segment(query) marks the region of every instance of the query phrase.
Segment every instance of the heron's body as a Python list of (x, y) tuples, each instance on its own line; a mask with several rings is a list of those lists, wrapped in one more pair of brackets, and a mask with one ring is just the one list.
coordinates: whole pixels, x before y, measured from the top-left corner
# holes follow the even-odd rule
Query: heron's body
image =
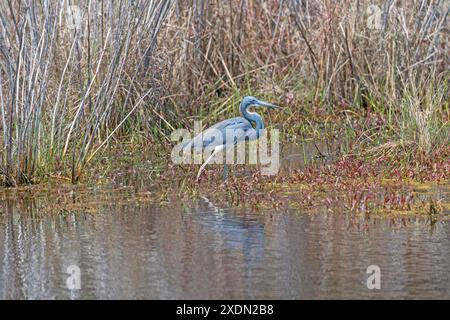
[[(257, 136), (256, 130), (252, 125), (250, 121), (242, 117), (236, 117), (230, 119), (224, 120), (210, 127), (196, 136), (189, 143), (185, 148), (191, 148), (195, 150), (200, 150), (202, 151), (207, 148), (211, 148), (227, 144), (227, 139), (226, 130), (233, 130), (241, 132), (246, 134), (248, 140), (256, 140)], [(215, 135), (217, 130), (223, 133), (222, 137), (223, 137), (222, 141), (218, 140)], [(241, 141), (238, 136), (233, 143), (235, 144)]]
[[(256, 113), (248, 111), (248, 108), (253, 105), (271, 108), (280, 108), (267, 102), (262, 101), (250, 96), (246, 96), (240, 104), (240, 109), (241, 117), (236, 117), (222, 121), (212, 126), (199, 134), (191, 140), (183, 145), (183, 149), (190, 149), (202, 151), (207, 148), (213, 151), (209, 158), (202, 165), (197, 175), (197, 179), (199, 178), (206, 165), (210, 162), (214, 155), (223, 150), (245, 140), (249, 141), (256, 140), (259, 138), (261, 130), (265, 128), (261, 117)], [(224, 167), (224, 181), (227, 176), (227, 165), (225, 162)], [(226, 141), (231, 137), (234, 141)], [(231, 131), (232, 135), (227, 134)]]

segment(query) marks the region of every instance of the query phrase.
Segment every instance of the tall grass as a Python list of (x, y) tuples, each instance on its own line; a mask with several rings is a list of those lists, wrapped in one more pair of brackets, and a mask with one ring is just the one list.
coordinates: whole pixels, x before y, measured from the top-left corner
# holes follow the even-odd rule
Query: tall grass
[(370, 1), (286, 0), (273, 1), (241, 0), (217, 1), (213, 0), (202, 6), (203, 1), (180, 1), (170, 20), (172, 25), (167, 31), (169, 41), (165, 41), (161, 44), (167, 47), (170, 61), (174, 63), (170, 73), (170, 91), (183, 95), (188, 100), (210, 98), (249, 84), (256, 90), (282, 94), (291, 89), (302, 98), (311, 98), (310, 90), (314, 93), (312, 98), (328, 102), (330, 106), (340, 101), (363, 104), (368, 103), (370, 93), (380, 101), (399, 98), (403, 89), (402, 78), (409, 79), (432, 70), (438, 78), (449, 71), (450, 60), (449, 25), (448, 17), (450, 4), (444, 1)]
[[(392, 146), (413, 144), (415, 148), (406, 148), (412, 157), (417, 152), (430, 154), (432, 150), (448, 145), (449, 128), (448, 113), (450, 66), (450, 3), (446, 1), (394, 1), (364, 1), (291, 0), (281, 1), (232, 0), (228, 1), (210, 1), (206, 7), (200, 0), (177, 3), (176, 14), (171, 17), (172, 27), (167, 29), (171, 41), (162, 44), (174, 49), (168, 51), (174, 67), (170, 72), (169, 91), (179, 95), (178, 103), (187, 106), (186, 113), (203, 115), (207, 120), (213, 118), (230, 101), (227, 97), (256, 92), (276, 97), (293, 105), (297, 111), (310, 104), (320, 104), (333, 114), (338, 106), (346, 106), (358, 112), (377, 112), (387, 119), (380, 143)], [(219, 97), (220, 105), (210, 103)]]
[(1, 184), (16, 185), (33, 181), (37, 171), (48, 173), (62, 170), (75, 182), (79, 180), (84, 168), (113, 138), (122, 134), (139, 132), (148, 137), (155, 134), (164, 135), (176, 125), (187, 124), (188, 116), (199, 115), (213, 121), (235, 98), (247, 93), (271, 95), (280, 100), (290, 100), (294, 112), (309, 104), (319, 104), (333, 114), (337, 104), (359, 111), (370, 110), (388, 119), (385, 132), (389, 140), (414, 142), (420, 152), (428, 152), (448, 143), (448, 86), (450, 59), (449, 26), (448, 16), (450, 8), (448, 1), (290, 0), (265, 1), (257, 0), (178, 0), (60, 1), (6, 0), (0, 2), (0, 69), (1, 149), (0, 174)]
[(6, 1), (0, 2), (0, 96), (3, 136), (1, 140), (2, 154), (0, 173), (5, 185), (14, 185), (30, 182), (38, 166), (42, 167), (70, 165), (72, 182), (77, 181), (87, 160), (91, 159), (101, 145), (105, 144), (130, 115), (145, 101), (149, 107), (160, 95), (159, 86), (154, 84), (157, 80), (154, 56), (157, 36), (171, 7), (171, 1), (81, 1), (77, 2), (63, 1)]

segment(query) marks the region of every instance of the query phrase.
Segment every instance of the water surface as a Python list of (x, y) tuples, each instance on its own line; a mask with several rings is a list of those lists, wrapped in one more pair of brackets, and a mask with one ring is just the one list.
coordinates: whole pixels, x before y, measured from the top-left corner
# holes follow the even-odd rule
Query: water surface
[[(450, 298), (450, 225), (441, 220), (432, 225), (424, 218), (373, 219), (326, 211), (313, 214), (297, 210), (253, 212), (249, 209), (218, 207), (204, 196), (193, 202), (174, 202), (162, 207), (153, 203), (135, 201), (130, 192), (116, 191), (102, 192), (91, 190), (92, 197), (100, 199), (94, 211), (82, 209), (73, 212), (57, 210), (67, 201), (77, 201), (77, 190), (61, 191), (56, 198), (19, 196), (3, 197), (0, 201), (0, 299), (212, 299), (310, 299), (333, 298)], [(381, 270), (381, 290), (369, 290), (366, 286), (368, 265), (378, 265)], [(68, 290), (66, 283), (69, 276), (66, 272), (69, 265), (79, 266), (81, 273), (81, 290)]]

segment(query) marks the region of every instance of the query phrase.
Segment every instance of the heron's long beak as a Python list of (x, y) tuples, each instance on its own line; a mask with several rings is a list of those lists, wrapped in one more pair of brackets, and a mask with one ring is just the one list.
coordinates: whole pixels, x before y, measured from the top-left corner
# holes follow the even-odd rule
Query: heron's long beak
[(274, 105), (270, 103), (259, 100), (258, 103), (259, 106), (261, 106), (269, 108), (277, 109), (281, 109), (281, 107)]

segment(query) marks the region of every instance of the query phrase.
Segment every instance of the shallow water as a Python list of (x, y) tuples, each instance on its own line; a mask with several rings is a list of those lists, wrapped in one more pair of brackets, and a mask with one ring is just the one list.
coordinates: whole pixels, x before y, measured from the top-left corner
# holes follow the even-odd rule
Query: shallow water
[[(130, 193), (121, 191), (91, 192), (93, 198), (99, 198), (94, 214), (84, 210), (55, 214), (52, 210), (66, 201), (78, 201), (76, 189), (60, 191), (57, 198), (18, 196), (3, 196), (0, 202), (0, 299), (88, 299), (92, 298), (188, 299), (224, 298), (228, 299), (267, 298), (297, 299), (346, 298), (450, 298), (450, 225), (442, 220), (432, 225), (424, 218), (373, 219), (351, 216), (336, 211), (311, 214), (297, 210), (252, 212), (246, 209), (232, 208), (220, 208), (205, 197), (191, 203), (174, 203), (161, 207), (150, 202), (136, 202)], [(368, 290), (366, 283), (368, 276), (366, 272), (369, 265), (379, 265), (381, 272), (381, 289)], [(69, 276), (66, 272), (71, 264), (80, 267), (80, 290), (69, 290), (66, 283)], [(448, 197), (448, 189), (440, 195)]]
[[(113, 188), (81, 187), (33, 188), (27, 191), (3, 190), (0, 194), (0, 299), (256, 299), (427, 298), (450, 299), (450, 224), (446, 221), (430, 222), (426, 217), (378, 218), (351, 215), (327, 210), (310, 212), (298, 209), (253, 211), (249, 209), (221, 206), (203, 196), (193, 201), (172, 200), (162, 202), (143, 195), (153, 183), (146, 167), (118, 174), (113, 180)], [(282, 171), (300, 167), (307, 163), (329, 161), (334, 155), (333, 145), (308, 143), (302, 146), (289, 145), (282, 150)], [(414, 188), (417, 199), (425, 201), (430, 198), (448, 203), (450, 196), (450, 184)], [(367, 268), (372, 265), (379, 265), (381, 273), (381, 289), (367, 289)], [(80, 270), (80, 289), (70, 289), (69, 267)]]

